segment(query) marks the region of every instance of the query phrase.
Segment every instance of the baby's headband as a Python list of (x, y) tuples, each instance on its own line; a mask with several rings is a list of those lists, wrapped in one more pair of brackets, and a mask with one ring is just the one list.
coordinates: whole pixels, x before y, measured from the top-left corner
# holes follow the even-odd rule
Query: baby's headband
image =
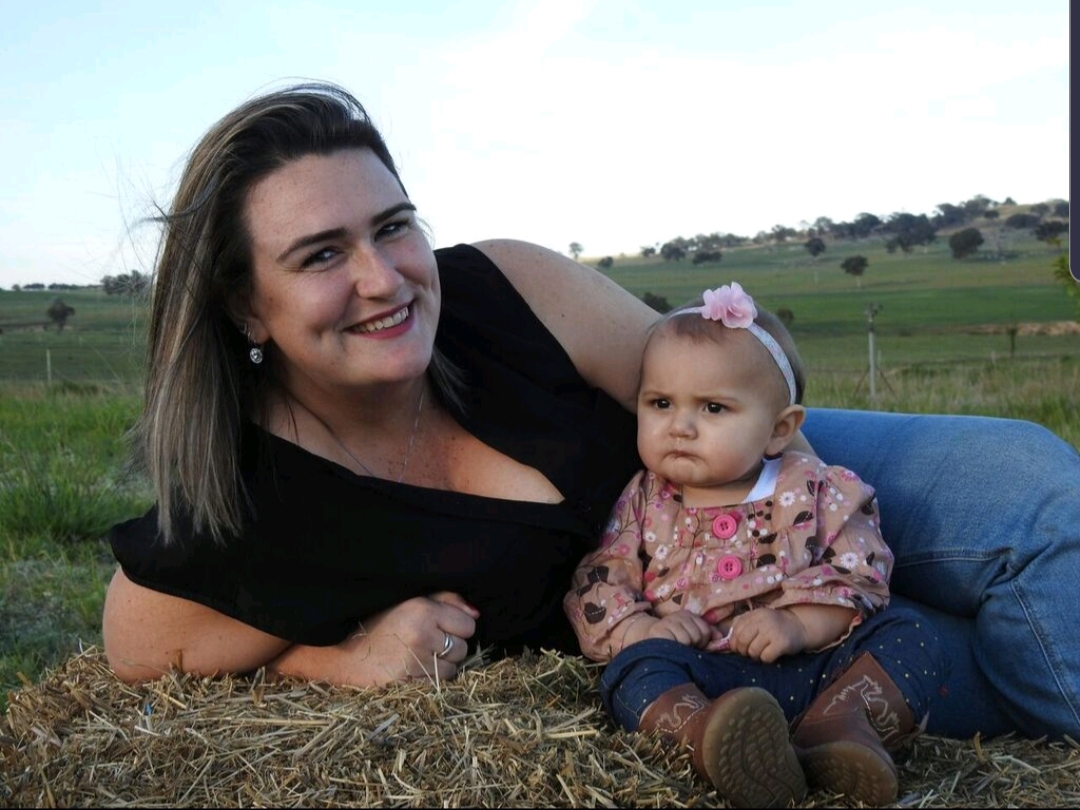
[(781, 372), (787, 385), (789, 393), (789, 404), (796, 404), (797, 391), (794, 373), (789, 358), (774, 337), (754, 322), (758, 313), (752, 297), (745, 292), (739, 283), (733, 281), (730, 286), (724, 285), (714, 290), (705, 290), (703, 294), (704, 305), (700, 307), (689, 307), (678, 312), (700, 313), (704, 318), (722, 322), (724, 326), (735, 329), (746, 328), (767, 349)]

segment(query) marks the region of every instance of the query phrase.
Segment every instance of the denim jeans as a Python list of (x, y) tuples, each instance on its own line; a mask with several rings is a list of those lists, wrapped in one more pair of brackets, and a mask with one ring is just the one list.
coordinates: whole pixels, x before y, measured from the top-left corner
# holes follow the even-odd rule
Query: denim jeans
[(810, 408), (803, 431), (822, 460), (850, 468), (875, 487), (880, 502), (883, 533), (896, 558), (891, 584), (894, 604), (911, 606), (931, 619), (952, 657), (948, 696), (933, 705), (928, 732), (953, 737), (992, 736), (1014, 730), (1031, 737), (1068, 735), (1080, 740), (1080, 612), (1072, 613), (1080, 594), (1080, 453), (1049, 431), (1030, 422), (979, 417), (909, 415)]
[(705, 652), (668, 639), (648, 639), (625, 648), (611, 661), (601, 677), (600, 690), (603, 703), (615, 721), (626, 730), (636, 731), (643, 711), (667, 690), (691, 682), (711, 700), (739, 686), (758, 686), (775, 696), (789, 721), (801, 714), (830, 682), (864, 652), (871, 653), (902, 694), (917, 723), (929, 712), (931, 718), (948, 680), (948, 655), (933, 625), (916, 611), (891, 607), (862, 622), (840, 645), (821, 651), (783, 657), (775, 663), (765, 664), (738, 654)]

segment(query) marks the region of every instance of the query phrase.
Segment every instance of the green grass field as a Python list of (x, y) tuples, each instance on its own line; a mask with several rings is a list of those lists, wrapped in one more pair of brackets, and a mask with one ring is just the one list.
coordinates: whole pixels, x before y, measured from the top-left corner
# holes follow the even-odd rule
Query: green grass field
[[(868, 364), (866, 308), (872, 303), (881, 307), (874, 320), (875, 346), (885, 368), (925, 363), (982, 360), (991, 361), (1011, 354), (1013, 349), (1006, 334), (976, 334), (978, 327), (1076, 320), (1076, 308), (1052, 277), (1051, 268), (1061, 251), (1030, 238), (1015, 240), (1008, 260), (953, 259), (944, 240), (909, 254), (887, 254), (880, 239), (830, 245), (826, 253), (813, 260), (801, 245), (776, 248), (751, 247), (727, 250), (719, 263), (694, 266), (689, 263), (636, 258), (617, 259), (607, 275), (640, 297), (647, 292), (664, 297), (674, 307), (695, 297), (705, 288), (737, 280), (764, 306), (774, 312), (786, 306), (794, 315), (791, 329), (809, 369), (863, 371)], [(1015, 343), (1015, 356), (1080, 355), (1080, 334), (1020, 336)], [(845, 273), (839, 267), (844, 257), (857, 254), (867, 256), (870, 265), (860, 280)]]
[[(802, 247), (729, 249), (719, 264), (697, 266), (617, 257), (609, 275), (636, 295), (650, 292), (678, 305), (709, 287), (738, 280), (768, 309), (788, 308), (795, 314), (792, 329), (810, 373), (807, 405), (911, 412), (980, 414), (1033, 420), (1080, 448), (1080, 333), (1018, 334), (1014, 346), (1003, 329), (1015, 325), (1076, 323), (1077, 308), (1051, 274), (1060, 252), (1030, 238), (1014, 238), (1007, 260), (952, 260), (944, 240), (908, 255), (888, 255), (879, 241), (831, 246), (814, 262)], [(100, 612), (113, 562), (103, 537), (110, 524), (143, 511), (150, 503), (145, 485), (123, 476), (124, 436), (139, 411), (145, 304), (95, 291), (0, 292), (0, 695), (62, 659), (81, 642), (100, 644)], [(57, 295), (77, 311), (63, 331), (28, 326), (46, 322), (45, 310)], [(875, 319), (876, 398), (869, 395), (866, 307), (872, 303), (882, 306)], [(860, 282), (839, 269), (844, 256), (864, 254), (871, 262)], [(979, 328), (997, 325), (998, 334), (979, 333)]]
[(82, 641), (100, 643), (100, 620), (105, 588), (115, 565), (103, 537), (111, 524), (145, 510), (150, 500), (143, 485), (124, 476), (124, 436), (137, 414), (140, 400), (132, 391), (98, 384), (0, 382), (0, 710), (6, 703), (6, 692), (20, 683), (20, 676), (31, 679), (69, 654)]

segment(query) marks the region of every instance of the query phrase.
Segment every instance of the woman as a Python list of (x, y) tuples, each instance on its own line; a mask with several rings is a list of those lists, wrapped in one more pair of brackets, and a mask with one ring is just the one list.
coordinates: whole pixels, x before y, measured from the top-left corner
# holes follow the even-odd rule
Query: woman
[[(113, 529), (112, 544), (121, 566), (108, 590), (103, 627), (106, 654), (123, 680), (152, 679), (172, 666), (205, 674), (266, 668), (284, 675), (369, 686), (429, 675), (452, 678), (471, 647), (509, 653), (524, 646), (576, 649), (560, 601), (576, 562), (594, 545), (610, 505), (637, 466), (633, 409), (640, 351), (653, 311), (597, 273), (537, 246), (501, 240), (432, 252), (386, 147), (357, 101), (338, 87), (319, 85), (292, 88), (251, 100), (215, 124), (192, 153), (165, 225), (151, 314), (146, 401), (137, 436), (158, 500), (151, 513)], [(938, 620), (957, 655), (950, 693), (929, 730), (961, 737), (974, 733), (1080, 734), (1080, 647), (1062, 605), (1080, 567), (1080, 462), (1074, 449), (1027, 422), (810, 410), (805, 435), (825, 461), (850, 467), (878, 487), (887, 539), (897, 555), (893, 587)]]

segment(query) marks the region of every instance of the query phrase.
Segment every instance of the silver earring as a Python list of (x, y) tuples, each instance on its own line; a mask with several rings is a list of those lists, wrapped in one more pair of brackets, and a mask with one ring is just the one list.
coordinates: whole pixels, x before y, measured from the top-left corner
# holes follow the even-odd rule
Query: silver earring
[(249, 350), (249, 357), (252, 364), (257, 365), (263, 363), (264, 355), (261, 346), (254, 344), (251, 337), (249, 325), (245, 321), (240, 328), (240, 330), (247, 341), (252, 344)]

